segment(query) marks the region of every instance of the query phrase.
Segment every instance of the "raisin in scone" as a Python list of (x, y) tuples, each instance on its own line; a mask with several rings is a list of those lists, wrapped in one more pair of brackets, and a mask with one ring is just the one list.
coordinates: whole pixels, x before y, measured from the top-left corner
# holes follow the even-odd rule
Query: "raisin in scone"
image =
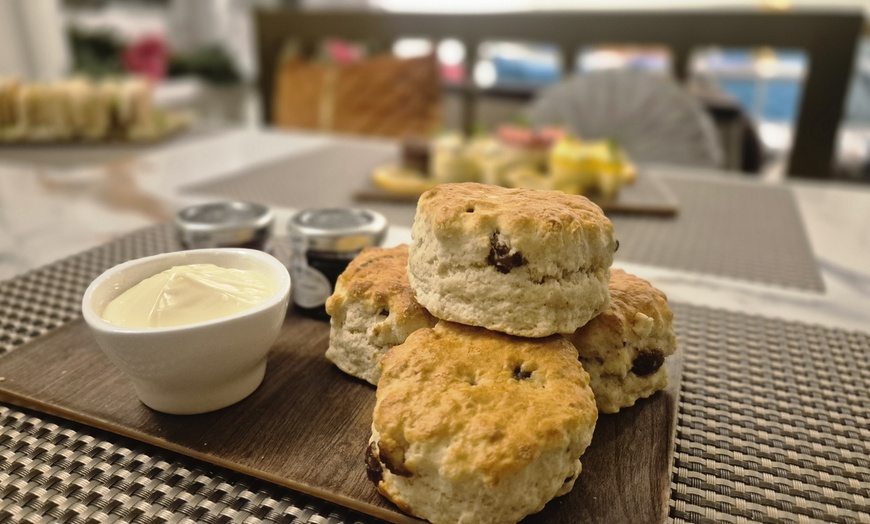
[(401, 245), (393, 248), (368, 248), (362, 251), (339, 277), (333, 295), (327, 300), (326, 308), (331, 318), (330, 340), (326, 355), (342, 371), (376, 385), (380, 375), (379, 360), (388, 349), (403, 342), (408, 335), (420, 328), (433, 326), (437, 321), (415, 299), (407, 278), (408, 245)]
[(410, 283), (419, 302), (437, 318), (525, 337), (542, 337), (557, 333), (571, 333), (607, 308), (609, 268), (617, 246), (611, 223), (598, 206), (582, 196), (553, 191), (504, 188), (473, 183), (443, 184), (423, 194), (419, 201), (413, 226), (408, 269)]
[(666, 295), (645, 280), (618, 269), (612, 269), (610, 279), (610, 305), (608, 309), (571, 335), (567, 336), (577, 349), (585, 370), (590, 374), (592, 387), (599, 410), (603, 413), (614, 413), (625, 407), (632, 406), (639, 398), (645, 398), (666, 387), (668, 378), (665, 358), (676, 352), (677, 342), (672, 324), (674, 315), (668, 307)]
[(580, 458), (591, 441), (598, 413), (588, 379), (573, 347), (561, 334), (539, 339), (520, 338), (475, 327), (440, 321), (433, 329), (422, 329), (409, 336), (405, 343), (392, 348), (382, 360), (382, 370), (373, 417), (372, 433), (366, 459), (369, 477), (381, 493), (404, 511), (432, 522), (478, 524), (515, 522), (542, 509), (549, 500), (570, 491), (581, 469)]

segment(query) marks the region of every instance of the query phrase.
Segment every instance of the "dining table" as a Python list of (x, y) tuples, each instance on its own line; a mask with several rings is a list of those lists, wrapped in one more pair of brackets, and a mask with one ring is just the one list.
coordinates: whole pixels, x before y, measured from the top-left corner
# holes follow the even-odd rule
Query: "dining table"
[[(612, 265), (644, 278), (668, 295), (681, 354), (672, 442), (667, 458), (669, 483), (662, 522), (870, 522), (870, 188), (859, 184), (791, 178), (770, 182), (739, 173), (661, 164), (640, 166), (638, 176), (657, 180), (678, 211), (668, 216), (616, 212), (610, 215), (620, 247)], [(108, 268), (131, 259), (180, 248), (171, 221), (186, 206), (224, 200), (256, 201), (275, 212), (274, 240), (281, 245), (290, 215), (305, 208), (366, 207), (384, 214), (389, 224), (384, 246), (410, 242), (414, 203), (358, 197), (373, 190), (369, 176), (375, 167), (397, 161), (401, 144), (395, 140), (249, 127), (226, 128), (142, 148), (105, 149), (67, 156), (49, 146), (0, 148), (0, 392), (14, 378), (3, 375), (3, 361), (81, 321), (81, 298), (90, 282)], [(367, 523), (381, 520), (353, 507), (171, 449), (86, 423), (67, 413), (9, 399), (0, 402), (0, 522), (260, 522)]]

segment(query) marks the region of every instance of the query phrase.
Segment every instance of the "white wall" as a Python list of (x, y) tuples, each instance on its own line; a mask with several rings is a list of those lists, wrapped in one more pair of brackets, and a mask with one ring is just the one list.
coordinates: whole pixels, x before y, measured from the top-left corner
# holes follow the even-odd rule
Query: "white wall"
[(26, 50), (23, 45), (23, 40), (20, 32), (18, 12), (19, 8), (14, 0), (0, 0), (0, 76), (29, 76), (29, 68)]
[(69, 54), (67, 41), (60, 9), (59, 0), (0, 0), (0, 75), (18, 77), (24, 80), (48, 80), (60, 78), (68, 73), (69, 65)]

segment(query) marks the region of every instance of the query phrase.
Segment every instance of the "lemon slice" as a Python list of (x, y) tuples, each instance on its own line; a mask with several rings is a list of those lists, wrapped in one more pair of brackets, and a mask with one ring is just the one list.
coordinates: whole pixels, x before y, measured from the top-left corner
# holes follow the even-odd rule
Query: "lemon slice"
[(372, 181), (378, 187), (392, 193), (411, 196), (418, 196), (424, 192), (435, 187), (438, 183), (431, 179), (425, 178), (423, 174), (415, 170), (409, 169), (399, 166), (391, 166), (378, 167), (372, 174)]
[(635, 165), (629, 162), (627, 162), (622, 165), (621, 174), (624, 184), (631, 184), (635, 182), (637, 177), (637, 169)]

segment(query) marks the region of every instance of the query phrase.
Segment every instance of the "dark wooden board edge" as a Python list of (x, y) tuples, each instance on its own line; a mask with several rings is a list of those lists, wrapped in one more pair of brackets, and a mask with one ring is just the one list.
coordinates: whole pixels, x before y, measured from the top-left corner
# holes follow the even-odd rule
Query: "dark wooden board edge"
[[(657, 507), (651, 508), (646, 518), (635, 513), (625, 511), (626, 507), (613, 506), (607, 519), (595, 522), (613, 523), (666, 522), (668, 517), (676, 442), (678, 410), (681, 387), (683, 359), (683, 349), (679, 346), (674, 354), (664, 360), (669, 376), (667, 388), (646, 399), (641, 399), (633, 406), (622, 410), (616, 414), (600, 414), (592, 443), (581, 459), (584, 473), (589, 468), (609, 468), (617, 453), (629, 457), (615, 460), (620, 466), (633, 465), (638, 466), (626, 475), (623, 480), (642, 481), (646, 475), (655, 486), (649, 491), (657, 494)], [(663, 412), (664, 417), (654, 430), (643, 436), (650, 438), (649, 449), (657, 449), (663, 455), (639, 458), (632, 443), (619, 438), (623, 426), (635, 427), (631, 422), (626, 423), (626, 419), (635, 420), (647, 418), (651, 411), (654, 418), (663, 413), (655, 413), (663, 407), (669, 407)], [(523, 523), (549, 524), (549, 512), (560, 499), (551, 502), (538, 514), (529, 516)], [(584, 483), (593, 481), (588, 474), (585, 478), (582, 472), (572, 492), (584, 488)], [(659, 467), (657, 471), (644, 470), (644, 459), (650, 459)], [(629, 488), (627, 483), (609, 486), (611, 493)], [(604, 503), (609, 504), (617, 500), (615, 495), (614, 499)], [(667, 434), (661, 434), (664, 428), (668, 428)], [(608, 437), (613, 437), (610, 441), (602, 442)], [(595, 447), (594, 453), (589, 453)]]
[(668, 474), (661, 491), (662, 497), (662, 505), (661, 516), (662, 522), (667, 521), (670, 509), (669, 503), (671, 496), (671, 487), (676, 448), (680, 399), (682, 388), (682, 382), (684, 351), (682, 347), (678, 345), (677, 349), (673, 355), (666, 360), (669, 375), (668, 384), (663, 393), (670, 396), (673, 408), (669, 413), (671, 419), (668, 425), (669, 429), (666, 461)]
[[(4, 363), (14, 355), (20, 357), (26, 353), (38, 350), (45, 340), (64, 336), (68, 333), (82, 329), (84, 321), (80, 318), (0, 357), (0, 401), (33, 410), (105, 431), (240, 473), (309, 495), (395, 524), (416, 524), (425, 522), (405, 514), (377, 493), (373, 486), (371, 490), (373, 496), (381, 505), (371, 504), (281, 476), (275, 475), (204, 452), (191, 446), (180, 445), (164, 438), (134, 430), (107, 419), (79, 411), (69, 409), (47, 400), (8, 389), (8, 375), (4, 376)], [(206, 416), (239, 406), (244, 400), (238, 404), (204, 415), (179, 416), (157, 413), (140, 404), (141, 409), (169, 419), (180, 419)], [(351, 377), (346, 377), (349, 382), (358, 383), (371, 390), (371, 397), (374, 398), (374, 388)], [(107, 365), (112, 366), (94, 344), (93, 350)], [(116, 377), (122, 377), (121, 371), (117, 370)], [(359, 466), (362, 472), (362, 459)]]
[(309, 495), (397, 524), (415, 524), (423, 521), (399, 514), (397, 519), (397, 513), (374, 506), (360, 506), (359, 501), (305, 485), (279, 476), (272, 475), (186, 447), (177, 445), (170, 441), (139, 433), (97, 417), (93, 417), (83, 413), (69, 410), (34, 398), (15, 394), (0, 389), (0, 401), (86, 425), (189, 457), (233, 471), (237, 472)]
[(395, 524), (417, 524), (424, 521), (403, 514), (397, 510), (393, 511), (373, 505), (362, 505), (355, 499), (344, 497), (331, 492), (311, 487), (280, 476), (272, 475), (186, 447), (177, 445), (170, 441), (131, 431), (124, 427), (80, 412), (72, 411), (29, 397), (17, 395), (0, 389), (0, 401), (65, 419), (75, 423), (80, 423), (192, 458), (303, 493)]
[[(376, 496), (378, 503), (368, 503), (281, 476), (276, 475), (207, 453), (193, 447), (181, 445), (166, 439), (137, 431), (103, 418), (79, 411), (72, 410), (33, 395), (26, 395), (8, 388), (4, 382), (0, 380), (0, 401), (35, 410), (107, 431), (247, 475), (288, 488), (391, 522), (402, 524), (421, 522), (400, 512), (386, 500)], [(669, 386), (649, 399), (640, 400), (637, 405), (616, 415), (601, 415), (591, 449), (601, 446), (602, 431), (607, 427), (606, 417), (643, 417), (642, 410), (663, 410), (665, 417), (651, 434), (655, 436), (667, 427), (667, 433), (663, 439), (658, 438), (657, 448), (665, 452), (664, 456), (652, 457), (664, 471), (647, 472), (653, 481), (659, 483), (650, 491), (659, 493), (657, 500), (659, 508), (647, 508), (659, 517), (656, 521), (663, 522), (667, 515), (670, 491), (676, 430), (676, 422), (682, 363), (681, 351), (666, 360), (670, 376)], [(84, 321), (79, 320), (35, 340), (7, 355), (0, 357), (0, 377), (4, 372), (3, 365), (10, 356), (17, 354), (20, 358), (29, 351), (38, 351), (41, 339), (48, 337), (63, 337), (66, 333), (82, 326)], [(568, 495), (549, 502), (542, 512), (530, 516), (522, 522), (530, 523), (549, 523), (554, 512), (558, 514)], [(622, 520), (608, 517), (606, 522), (629, 521), (638, 515), (622, 515)], [(573, 493), (591, 476), (581, 474)], [(592, 465), (586, 460), (594, 458), (587, 452), (583, 459), (586, 472)], [(617, 446), (615, 441), (603, 444), (612, 447)], [(629, 473), (633, 476), (643, 475), (643, 471)], [(608, 461), (613, 457), (597, 457)]]

